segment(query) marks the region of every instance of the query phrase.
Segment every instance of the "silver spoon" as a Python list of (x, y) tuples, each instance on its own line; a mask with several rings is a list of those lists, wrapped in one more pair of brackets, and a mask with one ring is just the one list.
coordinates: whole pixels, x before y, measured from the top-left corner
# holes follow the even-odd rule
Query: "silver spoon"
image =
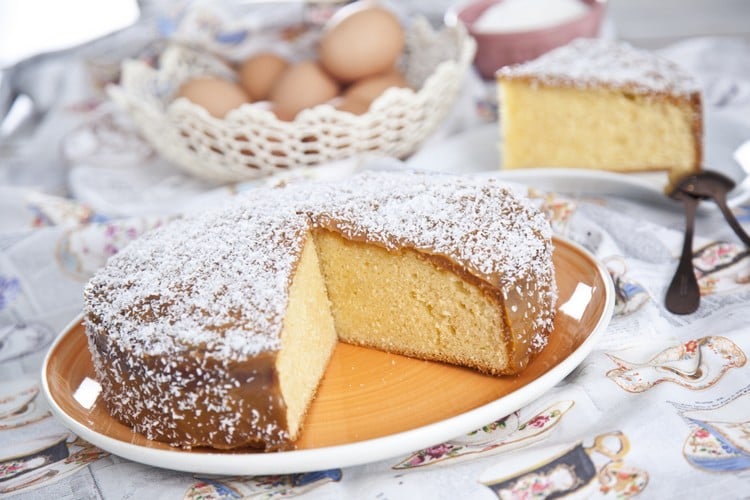
[(724, 175), (714, 171), (704, 171), (698, 174), (691, 175), (685, 178), (679, 183), (678, 188), (691, 195), (703, 199), (712, 199), (718, 206), (726, 220), (735, 233), (746, 246), (750, 247), (750, 237), (744, 230), (737, 220), (727, 204), (726, 196), (735, 186), (735, 182)]
[(665, 302), (667, 309), (676, 314), (689, 314), (697, 310), (700, 300), (700, 291), (692, 265), (692, 242), (694, 229), (695, 211), (700, 200), (712, 199), (717, 205), (730, 226), (744, 244), (750, 247), (750, 238), (739, 223), (726, 203), (726, 196), (735, 186), (735, 181), (715, 171), (705, 170), (701, 172), (684, 177), (675, 186), (670, 193), (671, 198), (683, 201), (686, 217), (686, 223), (685, 236), (681, 258), (675, 275), (667, 291)]
[(672, 198), (683, 202), (686, 219), (682, 253), (677, 269), (666, 293), (665, 305), (668, 310), (676, 314), (689, 314), (696, 311), (700, 302), (700, 291), (694, 271), (692, 260), (693, 254), (692, 247), (696, 209), (699, 203), (700, 199), (684, 192), (678, 188), (670, 194)]

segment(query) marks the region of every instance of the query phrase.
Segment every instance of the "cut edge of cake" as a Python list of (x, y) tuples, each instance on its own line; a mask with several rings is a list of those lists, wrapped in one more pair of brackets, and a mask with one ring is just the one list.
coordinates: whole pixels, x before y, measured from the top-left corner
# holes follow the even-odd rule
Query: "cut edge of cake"
[(286, 425), (290, 441), (297, 439), (338, 341), (400, 355), (461, 366), (494, 376), (513, 375), (522, 370), (544, 346), (547, 332), (542, 335), (528, 316), (517, 315), (519, 301), (533, 292), (526, 286), (504, 295), (484, 281), (464, 271), (443, 257), (428, 254), (409, 248), (390, 250), (374, 244), (351, 240), (335, 232), (323, 229), (311, 229), (299, 258), (289, 291), (289, 300), (281, 334), (281, 347), (276, 357), (275, 366), (282, 398), (286, 407)]

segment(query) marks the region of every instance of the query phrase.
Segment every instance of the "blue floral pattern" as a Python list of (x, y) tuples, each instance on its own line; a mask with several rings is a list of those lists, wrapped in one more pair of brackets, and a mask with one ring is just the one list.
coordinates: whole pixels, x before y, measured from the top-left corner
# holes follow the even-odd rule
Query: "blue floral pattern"
[(14, 277), (7, 277), (0, 275), (0, 311), (6, 308), (13, 301), (20, 291), (20, 283), (18, 279)]

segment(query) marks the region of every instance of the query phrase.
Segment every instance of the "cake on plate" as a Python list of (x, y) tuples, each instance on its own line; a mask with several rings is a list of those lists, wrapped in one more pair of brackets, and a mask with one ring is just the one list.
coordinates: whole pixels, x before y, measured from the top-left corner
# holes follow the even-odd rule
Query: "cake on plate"
[(499, 89), (502, 169), (533, 167), (564, 167), (598, 169), (622, 172), (645, 171), (667, 171), (672, 178), (700, 170), (702, 160), (702, 110), (699, 84), (694, 77), (673, 63), (652, 53), (635, 48), (623, 42), (599, 39), (579, 39), (528, 62), (502, 68), (496, 74)]
[(85, 290), (84, 323), (103, 399), (111, 414), (148, 438), (183, 447), (204, 446), (225, 449), (248, 446), (269, 450), (291, 448), (338, 340), (418, 358), (461, 365), (495, 375), (518, 373), (543, 348), (552, 329), (556, 300), (550, 224), (528, 199), (517, 196), (494, 180), (448, 175), (405, 172), (369, 172), (336, 182), (295, 183), (279, 188), (258, 188), (221, 209), (175, 221), (133, 242), (114, 257), (91, 279)]

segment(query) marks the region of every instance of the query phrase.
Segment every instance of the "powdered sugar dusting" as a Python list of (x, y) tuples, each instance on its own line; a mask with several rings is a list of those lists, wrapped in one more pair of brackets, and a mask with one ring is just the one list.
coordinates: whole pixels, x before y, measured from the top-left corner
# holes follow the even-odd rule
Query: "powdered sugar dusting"
[(109, 264), (93, 278), (86, 288), (86, 308), (105, 325), (118, 325), (109, 331), (110, 339), (124, 350), (153, 356), (182, 351), (201, 345), (208, 357), (241, 359), (280, 348), (279, 334), (288, 299), (288, 287), (308, 229), (317, 226), (335, 229), (347, 237), (366, 240), (393, 250), (404, 246), (451, 259), (485, 281), (502, 289), (509, 289), (522, 280), (547, 280), (538, 286), (554, 289), (554, 274), (551, 269), (551, 229), (545, 218), (529, 201), (516, 196), (493, 179), (415, 173), (368, 172), (334, 183), (300, 183), (281, 188), (256, 189), (220, 210), (174, 222), (139, 239), (110, 260)]
[(111, 259), (106, 267), (91, 280), (86, 289), (87, 309), (104, 323), (118, 325), (109, 332), (110, 339), (126, 350), (151, 355), (179, 352), (200, 345), (211, 356), (222, 357), (254, 354), (279, 348), (278, 334), (286, 307), (287, 289), (307, 228), (306, 222), (294, 214), (274, 213), (257, 213), (236, 205), (234, 209), (176, 221), (139, 239)]
[(323, 186), (308, 197), (308, 208), (319, 225), (331, 225), (348, 237), (369, 240), (393, 250), (405, 246), (424, 252), (442, 256), (454, 261), (494, 286), (508, 288), (531, 275), (543, 275), (548, 262), (550, 226), (541, 213), (527, 200), (516, 197), (496, 180), (457, 176), (413, 173), (399, 174), (366, 173), (343, 183)]
[(86, 332), (107, 407), (112, 414), (149, 438), (184, 447), (199, 446), (237, 447), (252, 444), (274, 450), (290, 445), (285, 420), (286, 405), (275, 384), (274, 354), (280, 349), (280, 336), (295, 267), (311, 229), (324, 228), (394, 250), (405, 247), (448, 258), (494, 286), (506, 297), (513, 295), (529, 303), (521, 320), (534, 330), (521, 335), (529, 353), (543, 348), (552, 325), (556, 300), (550, 225), (528, 200), (514, 196), (495, 180), (435, 174), (369, 172), (335, 183), (300, 182), (283, 188), (255, 189), (219, 210), (175, 221), (144, 236), (124, 249), (93, 277), (85, 289)]
[(577, 39), (569, 44), (551, 51), (534, 60), (517, 65), (501, 68), (496, 75), (500, 79), (527, 78), (544, 85), (584, 88), (610, 87), (639, 94), (669, 94), (687, 97), (700, 91), (699, 83), (693, 76), (674, 63), (647, 51), (635, 48), (624, 42), (600, 39)]

